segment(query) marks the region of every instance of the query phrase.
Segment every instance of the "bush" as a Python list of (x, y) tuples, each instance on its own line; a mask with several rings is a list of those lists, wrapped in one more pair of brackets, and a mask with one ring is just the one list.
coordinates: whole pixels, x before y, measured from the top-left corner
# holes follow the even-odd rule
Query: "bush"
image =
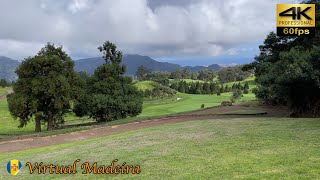
[(201, 106), (202, 110), (205, 106), (203, 103)]
[(231, 95), (230, 99), (232, 103), (237, 102), (235, 101), (242, 97), (242, 91), (238, 89), (237, 89), (232, 92), (232, 97)]

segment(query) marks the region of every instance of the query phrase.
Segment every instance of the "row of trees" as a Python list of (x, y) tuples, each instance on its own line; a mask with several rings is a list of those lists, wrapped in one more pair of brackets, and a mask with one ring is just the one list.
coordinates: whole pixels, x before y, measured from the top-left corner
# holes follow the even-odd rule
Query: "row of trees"
[(137, 70), (136, 75), (138, 80), (153, 80), (155, 81), (161, 79), (174, 79), (178, 80), (185, 79), (189, 79), (207, 81), (211, 81), (216, 77), (218, 76), (219, 82), (222, 83), (241, 81), (245, 79), (255, 72), (252, 69), (248, 70), (243, 70), (242, 66), (237, 66), (224, 68), (216, 72), (208, 69), (203, 69), (197, 72), (191, 72), (189, 71), (185, 68), (176, 70), (176, 71), (169, 73), (171, 72), (153, 72), (149, 69), (143, 66), (139, 66)]
[(247, 82), (243, 85), (242, 86), (240, 82), (238, 83), (234, 83), (231, 87), (227, 85), (225, 86), (222, 84), (220, 85), (216, 83), (212, 82), (203, 82), (205, 83), (199, 82), (192, 82), (186, 83), (188, 82), (181, 80), (183, 81), (174, 82), (170, 85), (170, 89), (171, 88), (178, 91), (178, 92), (190, 94), (216, 94), (220, 95), (222, 93), (235, 91), (233, 90), (239, 90), (245, 94), (248, 94), (249, 92), (249, 85)]
[(203, 69), (197, 72), (191, 72), (189, 71), (185, 68), (176, 70), (176, 71), (169, 73), (171, 72), (153, 72), (149, 69), (143, 66), (139, 66), (136, 73), (136, 76), (138, 80), (152, 80), (154, 81), (168, 79), (178, 79), (176, 80), (185, 79), (189, 79), (207, 81), (212, 81), (215, 76), (216, 78), (216, 72), (208, 69)]
[[(263, 45), (259, 46), (260, 50), (260, 54), (255, 59), (253, 63), (244, 67), (247, 69), (255, 69), (257, 86), (256, 96), (261, 100), (268, 103), (277, 104), (288, 105), (291, 107), (293, 116), (297, 116), (307, 114), (320, 115), (320, 6), (316, 6), (316, 28), (315, 37), (308, 37), (304, 36), (294, 37), (289, 36), (279, 37), (273, 32), (270, 33), (265, 40)], [(301, 2), (304, 4), (320, 4), (320, 0), (310, 0), (306, 2)]]
[(230, 67), (224, 68), (218, 71), (218, 79), (220, 83), (225, 83), (230, 82), (241, 81), (247, 78), (248, 77), (252, 74), (253, 74), (253, 71), (243, 71), (241, 68), (241, 66), (236, 66), (234, 67)]
[(135, 115), (139, 114), (142, 110), (142, 93), (132, 86), (132, 79), (128, 77), (124, 77), (126, 67), (121, 65), (122, 53), (116, 50), (116, 46), (112, 43), (106, 42), (98, 49), (103, 53), (103, 57), (106, 62), (102, 66), (98, 67), (93, 75), (90, 78), (83, 74), (75, 74), (73, 61), (61, 47), (57, 47), (49, 43), (36, 55), (25, 59), (17, 69), (16, 72), (18, 79), (13, 86), (14, 93), (7, 97), (10, 112), (12, 116), (20, 121), (20, 127), (26, 126), (30, 120), (35, 120), (36, 124), (35, 131), (40, 132), (42, 123), (47, 123), (47, 130), (52, 130), (59, 124), (64, 122), (64, 115), (72, 109), (72, 104), (74, 104), (74, 110), (78, 116), (88, 115), (98, 121), (108, 121)]
[(0, 87), (4, 87), (2, 88), (7, 87), (8, 87), (12, 85), (12, 83), (7, 81), (8, 80), (2, 79), (0, 81)]

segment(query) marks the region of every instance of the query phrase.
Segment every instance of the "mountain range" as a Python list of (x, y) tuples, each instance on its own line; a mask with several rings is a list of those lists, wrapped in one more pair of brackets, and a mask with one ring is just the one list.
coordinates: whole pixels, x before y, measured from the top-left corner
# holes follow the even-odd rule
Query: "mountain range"
[[(174, 71), (178, 69), (185, 68), (192, 72), (201, 70), (202, 69), (218, 70), (222, 68), (222, 67), (216, 64), (211, 65), (207, 67), (203, 66), (193, 66), (195, 67), (187, 66), (184, 67), (177, 64), (170, 63), (166, 62), (159, 62), (147, 56), (135, 55), (124, 55), (122, 61), (127, 67), (126, 75), (131, 75), (131, 76), (135, 75), (137, 68), (142, 65), (152, 71), (166, 71), (170, 72)], [(5, 79), (9, 81), (14, 81), (17, 77), (15, 73), (14, 74), (15, 69), (19, 66), (20, 62), (9, 58), (8, 57), (0, 56), (0, 79)], [(105, 62), (102, 57), (97, 57), (93, 58), (80, 59), (75, 61), (75, 71), (81, 71), (85, 72), (90, 75), (94, 73), (94, 70)]]
[(20, 64), (19, 61), (14, 60), (3, 56), (0, 56), (0, 79), (6, 79), (8, 81), (14, 81), (17, 77), (14, 71), (19, 65)]
[[(222, 68), (222, 67), (216, 64), (211, 65), (207, 67), (203, 66), (194, 66), (196, 67), (186, 66), (184, 67), (177, 64), (170, 63), (166, 62), (159, 62), (147, 56), (135, 55), (124, 55), (122, 61), (126, 66), (127, 68), (126, 74), (129, 75), (135, 75), (137, 68), (142, 65), (147, 68), (154, 72), (157, 71), (166, 71), (170, 72), (174, 71), (178, 69), (185, 68), (192, 72), (201, 70), (202, 69), (218, 70)], [(78, 71), (83, 71), (89, 74), (93, 74), (94, 70), (105, 62), (103, 58), (99, 57), (95, 57), (97, 58), (90, 58), (82, 59), (75, 61), (75, 70)]]

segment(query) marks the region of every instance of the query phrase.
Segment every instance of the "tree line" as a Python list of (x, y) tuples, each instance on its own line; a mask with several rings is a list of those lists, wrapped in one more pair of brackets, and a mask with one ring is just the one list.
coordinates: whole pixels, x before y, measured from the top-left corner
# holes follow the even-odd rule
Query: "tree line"
[(175, 70), (177, 71), (169, 72), (153, 72), (149, 69), (143, 66), (143, 65), (138, 67), (136, 74), (137, 79), (142, 81), (145, 80), (151, 80), (155, 81), (161, 79), (189, 79), (207, 81), (211, 81), (215, 76), (216, 78), (216, 72), (212, 70), (207, 69), (203, 69), (197, 72), (191, 72), (186, 69), (186, 68)]
[(106, 63), (97, 68), (92, 76), (88, 76), (82, 73), (76, 73), (74, 70), (74, 63), (66, 52), (62, 50), (62, 46), (57, 47), (53, 44), (49, 43), (34, 56), (26, 58), (15, 71), (18, 77), (17, 81), (13, 85), (13, 94), (8, 95), (7, 101), (11, 115), (20, 122), (19, 127), (23, 127), (33, 120), (35, 121), (35, 132), (41, 132), (41, 124), (47, 123), (47, 130), (51, 130), (55, 128), (64, 121), (65, 114), (73, 110), (77, 116), (82, 116), (87, 115), (97, 121), (109, 121), (130, 116), (135, 116), (142, 112), (142, 93), (135, 88), (132, 84), (132, 78), (123, 76), (126, 70), (125, 66), (121, 64), (122, 58), (122, 53), (116, 49), (116, 45), (108, 41), (98, 48), (102, 55)]
[[(273, 32), (269, 33), (264, 41), (263, 45), (259, 46), (260, 54), (256, 56), (254, 62), (243, 67), (244, 70), (254, 69), (256, 73), (257, 90), (255, 91), (257, 98), (266, 103), (278, 105), (287, 105), (292, 109), (291, 116), (300, 116), (305, 115), (320, 116), (320, 6), (316, 6), (316, 25), (315, 36), (311, 37), (307, 36), (291, 37), (293, 36), (278, 36)], [(320, 0), (311, 0), (301, 3), (305, 4), (320, 4)]]
[(199, 71), (195, 72), (191, 72), (184, 68), (171, 72), (153, 72), (149, 69), (143, 66), (139, 66), (137, 70), (136, 75), (137, 79), (142, 81), (145, 80), (150, 80), (157, 81), (167, 79), (173, 79), (177, 80), (186, 79), (199, 80), (207, 82), (211, 81), (216, 77), (218, 77), (219, 82), (222, 83), (241, 81), (245, 79), (255, 72), (251, 70), (249, 70), (243, 71), (242, 66), (238, 66), (223, 68), (219, 71), (215, 71), (207, 69), (203, 69)]
[(181, 81), (172, 82), (174, 83), (170, 84), (170, 88), (182, 93), (193, 94), (214, 94), (221, 95), (221, 93), (230, 92), (234, 92), (232, 91), (238, 90), (242, 91), (245, 95), (249, 93), (249, 87), (250, 89), (248, 82), (247, 82), (243, 85), (242, 86), (240, 82), (236, 83), (232, 83), (234, 84), (232, 86), (210, 82), (203, 82), (205, 83), (199, 82), (191, 82), (187, 83), (186, 81), (180, 80)]
[(0, 87), (5, 88), (3, 87), (8, 87), (12, 85), (12, 82), (10, 82), (4, 79), (0, 79)]

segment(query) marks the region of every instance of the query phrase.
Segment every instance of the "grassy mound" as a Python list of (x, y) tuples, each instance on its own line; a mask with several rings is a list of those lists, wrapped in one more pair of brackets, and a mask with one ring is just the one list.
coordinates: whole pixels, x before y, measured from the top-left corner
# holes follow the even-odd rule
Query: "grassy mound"
[(157, 85), (161, 85), (159, 83), (152, 81), (139, 81), (135, 83), (134, 86), (138, 88), (138, 89), (143, 91), (148, 90), (153, 90)]

